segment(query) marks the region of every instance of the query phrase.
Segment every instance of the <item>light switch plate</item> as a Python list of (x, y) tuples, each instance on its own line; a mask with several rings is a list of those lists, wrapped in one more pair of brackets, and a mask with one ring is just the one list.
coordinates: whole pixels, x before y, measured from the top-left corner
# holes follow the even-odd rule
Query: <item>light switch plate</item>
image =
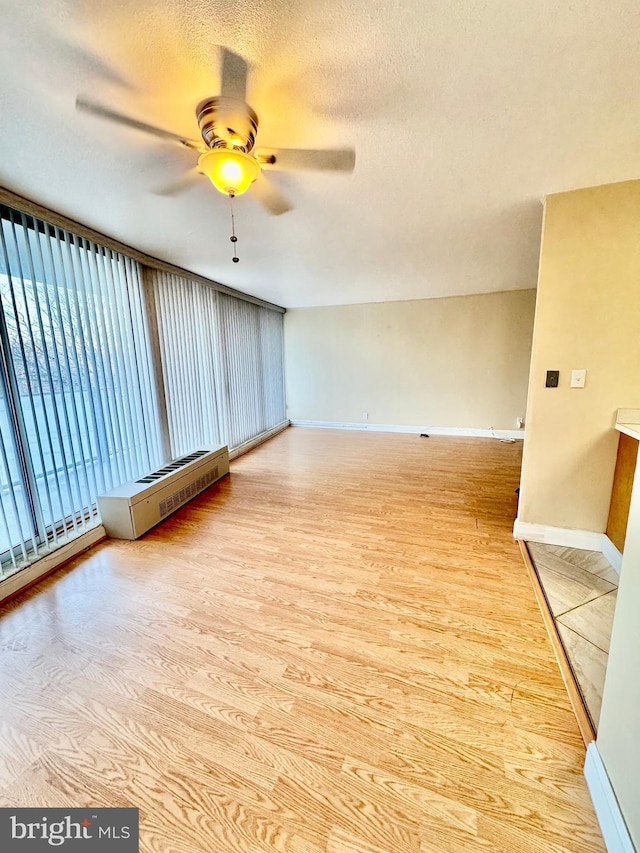
[(573, 369), (571, 372), (570, 388), (584, 388), (586, 380), (586, 369)]

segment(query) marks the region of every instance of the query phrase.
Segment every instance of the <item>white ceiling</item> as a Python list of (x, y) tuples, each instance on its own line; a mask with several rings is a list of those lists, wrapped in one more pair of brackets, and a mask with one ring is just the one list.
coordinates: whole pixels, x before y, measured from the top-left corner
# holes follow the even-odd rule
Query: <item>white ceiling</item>
[[(640, 177), (640, 57), (636, 0), (576, 0), (572, 2), (507, 0), (238, 0), (32, 0), (28, 3), (0, 0), (0, 184), (144, 251), (286, 307), (417, 298), (535, 287), (543, 195), (549, 192)], [(74, 102), (80, 92), (122, 112), (193, 137), (199, 135), (193, 110), (200, 98), (220, 91), (218, 44), (243, 54), (251, 66), (248, 100), (260, 116), (259, 144), (289, 147), (355, 147), (357, 160), (354, 174), (271, 173), (272, 180), (296, 204), (293, 213), (270, 218), (248, 195), (235, 200), (240, 264), (231, 264), (229, 204), (203, 177), (177, 197), (158, 195), (196, 161), (193, 152), (75, 111)]]

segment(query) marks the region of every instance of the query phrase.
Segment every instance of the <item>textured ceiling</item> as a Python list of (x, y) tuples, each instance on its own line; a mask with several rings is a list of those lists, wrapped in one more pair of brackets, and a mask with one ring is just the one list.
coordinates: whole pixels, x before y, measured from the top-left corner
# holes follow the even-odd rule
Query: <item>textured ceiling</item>
[[(287, 307), (428, 297), (535, 287), (543, 195), (555, 191), (640, 177), (640, 59), (636, 0), (554, 2), (415, 0), (243, 0), (225, 3), (218, 0), (34, 0), (28, 3), (0, 0), (0, 183), (144, 251)], [(202, 97), (219, 92), (219, 44), (242, 54), (251, 64), (248, 100), (260, 117), (258, 144), (288, 147), (355, 147), (357, 160), (354, 174), (272, 173), (272, 180), (295, 204), (294, 212), (271, 218), (248, 195), (235, 200), (240, 264), (231, 264), (229, 203), (201, 177), (177, 196), (159, 195), (195, 163), (194, 152), (75, 111), (74, 100), (80, 92), (120, 111), (189, 136), (198, 136), (193, 107)]]

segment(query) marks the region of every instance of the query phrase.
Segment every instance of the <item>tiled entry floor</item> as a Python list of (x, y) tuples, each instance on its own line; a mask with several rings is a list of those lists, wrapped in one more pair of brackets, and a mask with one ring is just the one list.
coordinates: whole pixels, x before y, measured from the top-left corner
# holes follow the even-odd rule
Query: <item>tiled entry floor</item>
[(536, 543), (526, 543), (571, 665), (595, 730), (599, 719), (618, 582), (618, 575), (601, 553)]

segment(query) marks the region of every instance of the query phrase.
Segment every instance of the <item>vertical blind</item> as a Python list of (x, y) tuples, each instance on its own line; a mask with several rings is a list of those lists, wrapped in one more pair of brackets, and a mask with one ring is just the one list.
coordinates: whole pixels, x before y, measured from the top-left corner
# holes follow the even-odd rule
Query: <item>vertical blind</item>
[(281, 314), (221, 293), (218, 297), (220, 316), (220, 334), (221, 356), (226, 383), (228, 416), (227, 420), (228, 440), (231, 447), (235, 447), (283, 421), (285, 416), (283, 357), (283, 318)]
[(216, 291), (211, 287), (160, 271), (154, 271), (150, 276), (154, 282), (160, 346), (169, 436), (172, 456), (177, 457), (196, 449), (200, 446), (223, 443), (219, 417), (215, 356), (215, 336), (217, 320)]
[(36, 219), (0, 205), (0, 566), (9, 571), (95, 522), (95, 496), (161, 463), (156, 394), (144, 310), (140, 267), (131, 259)]
[(220, 292), (204, 284), (158, 271), (151, 271), (150, 277), (154, 291), (171, 447), (174, 456), (196, 449), (202, 443), (226, 443), (232, 449), (285, 421), (285, 407), (283, 363), (283, 314)]
[(282, 313), (221, 292), (204, 283), (143, 266), (123, 254), (0, 204), (0, 579), (97, 523), (96, 496), (201, 446), (224, 443), (233, 449), (285, 421)]

